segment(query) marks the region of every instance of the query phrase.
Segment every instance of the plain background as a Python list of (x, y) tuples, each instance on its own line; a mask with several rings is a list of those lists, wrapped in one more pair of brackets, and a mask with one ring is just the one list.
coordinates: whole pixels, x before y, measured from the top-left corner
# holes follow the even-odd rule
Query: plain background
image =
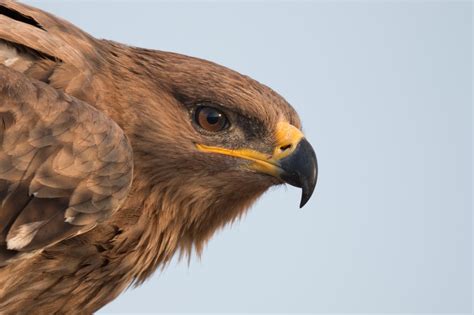
[(316, 149), (320, 165), (320, 179), (314, 197), (304, 209), (298, 210), (300, 192), (293, 188), (274, 189), (265, 195), (242, 221), (218, 233), (209, 243), (201, 259), (193, 258), (190, 264), (174, 262), (137, 289), (131, 289), (103, 309), (102, 313), (175, 312), (355, 312), (471, 313), (472, 215), (472, 45), (472, 2), (371, 1), (331, 2), (131, 2), (49, 2), (27, 1), (71, 21), (96, 37), (111, 39), (136, 46), (173, 51), (214, 61), (251, 76), (282, 94), (300, 112), (306, 134)]

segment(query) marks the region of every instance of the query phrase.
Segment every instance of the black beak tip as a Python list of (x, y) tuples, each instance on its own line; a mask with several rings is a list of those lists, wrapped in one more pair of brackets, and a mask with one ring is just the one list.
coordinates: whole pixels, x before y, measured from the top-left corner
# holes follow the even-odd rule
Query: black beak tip
[(300, 209), (304, 207), (304, 206), (309, 200), (312, 194), (312, 192), (308, 193), (307, 191), (303, 190), (302, 193), (301, 199), (299, 207)]
[(303, 208), (310, 199), (314, 191), (315, 186), (316, 182), (314, 182), (314, 185), (306, 185), (302, 187), (302, 192), (301, 199), (300, 203), (299, 208)]
[(309, 181), (303, 182), (301, 199), (299, 209), (303, 208), (305, 205), (310, 199), (314, 191), (316, 185), (317, 179), (317, 161), (315, 156), (314, 158), (315, 168), (313, 169), (314, 171), (313, 175), (311, 176)]
[(280, 164), (285, 173), (281, 175), (281, 178), (291, 185), (302, 188), (302, 194), (300, 204), (301, 209), (310, 199), (314, 191), (316, 185), (318, 172), (317, 159), (314, 150), (307, 140), (303, 138), (294, 152), (289, 156), (282, 160)]

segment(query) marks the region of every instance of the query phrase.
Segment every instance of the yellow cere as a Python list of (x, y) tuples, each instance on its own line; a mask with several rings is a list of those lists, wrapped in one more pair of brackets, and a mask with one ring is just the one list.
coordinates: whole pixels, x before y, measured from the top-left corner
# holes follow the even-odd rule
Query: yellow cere
[(299, 142), (304, 136), (300, 130), (286, 122), (279, 122), (277, 126), (275, 135), (276, 145), (273, 151), (273, 155), (266, 154), (250, 149), (236, 149), (236, 150), (219, 147), (209, 146), (201, 144), (196, 145), (197, 149), (201, 151), (221, 154), (246, 159), (255, 162), (250, 165), (250, 169), (278, 177), (281, 171), (279, 165), (279, 161), (292, 153), (296, 148)]
[(289, 155), (295, 150), (297, 146), (300, 141), (304, 136), (304, 135), (299, 129), (292, 125), (286, 122), (279, 122), (277, 125), (275, 137), (276, 141), (276, 146), (274, 150), (273, 157), (280, 160)]

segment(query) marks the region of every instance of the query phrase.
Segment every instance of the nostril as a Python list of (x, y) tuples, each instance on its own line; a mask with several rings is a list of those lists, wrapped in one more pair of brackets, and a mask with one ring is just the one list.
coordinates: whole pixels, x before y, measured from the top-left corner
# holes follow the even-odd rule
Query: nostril
[(290, 149), (292, 146), (292, 144), (288, 144), (288, 145), (281, 146), (280, 149), (282, 151), (284, 151)]

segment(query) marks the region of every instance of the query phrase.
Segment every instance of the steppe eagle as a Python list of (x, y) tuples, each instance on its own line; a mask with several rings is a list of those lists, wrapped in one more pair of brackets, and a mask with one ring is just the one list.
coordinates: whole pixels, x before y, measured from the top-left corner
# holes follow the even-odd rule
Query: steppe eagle
[(315, 153), (301, 131), (300, 121), (294, 109), (276, 92), (248, 77), (211, 62), (173, 53), (132, 47), (110, 41), (96, 39), (67, 22), (37, 9), (12, 1), (0, 1), (0, 314), (92, 313), (115, 298), (129, 285), (141, 283), (159, 266), (167, 262), (178, 251), (200, 250), (216, 229), (238, 217), (270, 186), (286, 183), (302, 188), (301, 207), (308, 201), (316, 184), (317, 168)]

